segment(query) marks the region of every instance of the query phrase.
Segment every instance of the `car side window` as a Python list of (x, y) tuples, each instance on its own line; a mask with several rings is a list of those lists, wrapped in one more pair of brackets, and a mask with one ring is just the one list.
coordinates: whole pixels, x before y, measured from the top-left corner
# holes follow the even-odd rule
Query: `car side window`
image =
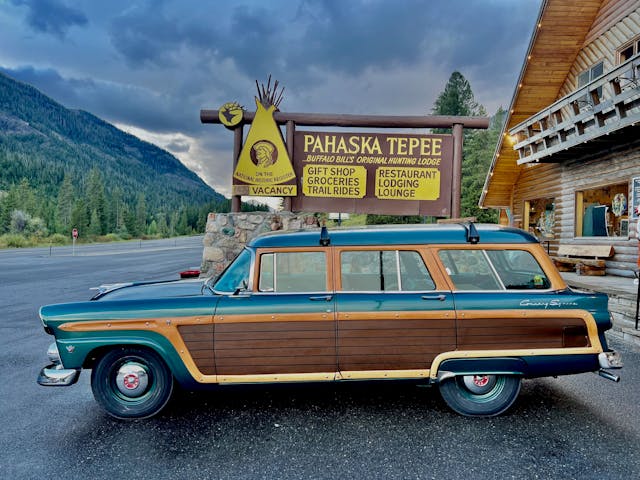
[(327, 291), (327, 268), (325, 252), (318, 251), (314, 252), (286, 252), (266, 253), (260, 256), (259, 291), (264, 292), (293, 293), (322, 292)]
[(433, 290), (435, 285), (418, 251), (378, 250), (362, 250), (360, 251), (343, 251), (340, 256), (341, 272), (342, 291), (416, 291)]
[(530, 252), (523, 250), (477, 250), (453, 249), (451, 250), (442, 250), (438, 253), (449, 275), (457, 290), (503, 290), (548, 289), (552, 284), (538, 263)]
[(480, 250), (450, 249), (452, 250), (440, 250), (439, 255), (452, 282), (458, 290), (502, 290), (503, 288), (484, 251)]
[(220, 276), (213, 285), (213, 290), (220, 292), (233, 292), (239, 289), (246, 289), (248, 286), (252, 258), (251, 253), (248, 249), (242, 251)]
[(401, 280), (402, 290), (407, 291), (426, 291), (435, 289), (435, 284), (430, 275), (422, 258), (418, 252), (414, 251), (399, 251), (400, 276)]
[(506, 289), (548, 289), (552, 284), (534, 257), (530, 252), (522, 250), (489, 250), (487, 254), (501, 279)]

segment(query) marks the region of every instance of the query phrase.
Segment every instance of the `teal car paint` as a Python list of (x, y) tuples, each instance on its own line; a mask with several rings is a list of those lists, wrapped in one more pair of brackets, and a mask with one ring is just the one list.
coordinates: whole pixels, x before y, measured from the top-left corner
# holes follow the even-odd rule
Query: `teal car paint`
[(37, 382), (50, 387), (74, 384), (81, 369), (91, 368), (91, 386), (96, 399), (109, 415), (124, 419), (146, 418), (160, 412), (170, 398), (174, 382), (190, 387), (218, 384), (304, 381), (411, 379), (437, 385), (447, 404), (458, 413), (471, 416), (491, 416), (503, 413), (515, 402), (523, 378), (593, 372), (617, 381), (618, 377), (609, 370), (622, 367), (619, 355), (608, 347), (604, 333), (612, 327), (605, 295), (569, 290), (536, 238), (521, 230), (490, 225), (453, 225), (397, 226), (335, 230), (322, 234), (308, 231), (266, 234), (253, 239), (218, 278), (159, 282), (139, 282), (102, 286), (90, 301), (42, 306), (39, 313), (46, 332), (56, 339), (48, 353), (51, 363), (42, 370)]

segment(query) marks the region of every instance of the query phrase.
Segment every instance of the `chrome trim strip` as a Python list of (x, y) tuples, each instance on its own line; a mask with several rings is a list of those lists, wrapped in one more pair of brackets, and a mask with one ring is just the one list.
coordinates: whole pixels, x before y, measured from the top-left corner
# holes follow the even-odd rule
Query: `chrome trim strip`
[(496, 279), (497, 279), (502, 291), (506, 291), (507, 289), (502, 279), (498, 273), (496, 269), (488, 255), (486, 250), (481, 250), (492, 272)]
[(49, 345), (49, 346), (47, 350), (47, 356), (50, 362), (54, 365), (61, 365), (62, 363), (58, 348), (57, 349), (57, 344), (58, 343), (54, 342)]

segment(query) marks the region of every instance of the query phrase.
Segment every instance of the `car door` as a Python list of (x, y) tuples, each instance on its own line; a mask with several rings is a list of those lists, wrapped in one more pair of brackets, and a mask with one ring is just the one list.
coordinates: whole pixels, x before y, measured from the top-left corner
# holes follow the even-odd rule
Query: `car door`
[(287, 374), (306, 374), (309, 379), (326, 380), (334, 378), (336, 369), (335, 324), (331, 265), (328, 248), (294, 249), (260, 249), (256, 252), (255, 269), (248, 290), (225, 296), (220, 299), (215, 316), (214, 350), (217, 373), (220, 381), (225, 382), (225, 376), (270, 376), (255, 379), (269, 381), (287, 380)]
[(431, 258), (429, 252), (410, 247), (394, 248), (371, 248), (344, 247), (335, 249), (337, 331), (338, 366), (341, 378), (376, 378), (390, 376), (402, 376), (413, 377), (425, 375), (433, 360), (439, 353), (454, 350), (456, 345), (455, 314), (452, 293), (445, 288), (439, 288), (430, 273), (425, 260)]

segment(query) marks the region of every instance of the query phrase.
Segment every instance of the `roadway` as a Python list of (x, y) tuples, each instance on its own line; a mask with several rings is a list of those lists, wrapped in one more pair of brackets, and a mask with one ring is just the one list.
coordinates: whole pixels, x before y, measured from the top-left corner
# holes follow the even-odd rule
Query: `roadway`
[(83, 372), (77, 385), (65, 388), (47, 388), (36, 385), (37, 374), (47, 361), (45, 352), (52, 338), (44, 333), (36, 312), (41, 304), (89, 299), (91, 286), (124, 281), (177, 278), (177, 271), (201, 264), (202, 236), (164, 241), (77, 247), (75, 256), (63, 249), (0, 250), (0, 407), (2, 426), (0, 433), (0, 471), (9, 479), (216, 478), (224, 479), (287, 478), (483, 479), (488, 478), (541, 479), (640, 478), (640, 457), (636, 454), (640, 441), (640, 353), (620, 344), (626, 362), (619, 385), (592, 374), (524, 381), (518, 401), (506, 415), (490, 419), (471, 419), (457, 416), (445, 406), (436, 389), (401, 383), (360, 383), (234, 387), (195, 392), (179, 392), (163, 413), (149, 420), (134, 422), (115, 421), (102, 412), (94, 401), (90, 389), (88, 372)]

